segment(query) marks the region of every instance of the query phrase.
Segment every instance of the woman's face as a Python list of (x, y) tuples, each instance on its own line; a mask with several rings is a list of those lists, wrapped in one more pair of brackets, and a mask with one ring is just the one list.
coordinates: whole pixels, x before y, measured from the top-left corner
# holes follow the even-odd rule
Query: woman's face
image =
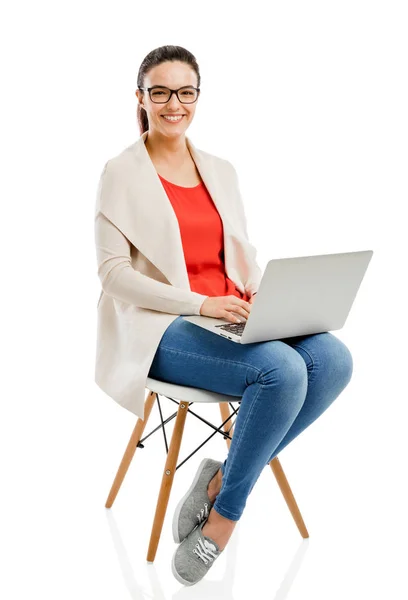
[[(137, 89), (136, 94), (138, 100), (147, 113), (149, 124), (149, 132), (156, 132), (167, 137), (177, 137), (184, 134), (193, 119), (198, 101), (188, 104), (180, 102), (174, 93), (167, 103), (156, 103), (151, 100), (147, 91), (142, 92)], [(197, 76), (194, 70), (186, 63), (179, 61), (167, 61), (154, 67), (146, 74), (143, 87), (148, 88), (156, 85), (160, 85), (172, 89), (178, 89), (185, 86), (190, 86), (197, 87)], [(181, 116), (181, 119), (175, 122), (168, 122), (163, 115), (168, 115)], [(157, 99), (163, 100), (158, 92)]]

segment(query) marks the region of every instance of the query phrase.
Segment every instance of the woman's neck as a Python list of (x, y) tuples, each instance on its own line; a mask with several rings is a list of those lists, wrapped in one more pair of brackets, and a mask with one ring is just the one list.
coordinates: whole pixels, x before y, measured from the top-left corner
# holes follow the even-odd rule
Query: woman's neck
[(170, 139), (159, 134), (155, 134), (149, 132), (145, 140), (145, 146), (151, 158), (159, 161), (163, 161), (167, 163), (176, 165), (181, 164), (190, 156), (189, 151), (187, 147), (186, 140), (184, 135), (174, 139)]

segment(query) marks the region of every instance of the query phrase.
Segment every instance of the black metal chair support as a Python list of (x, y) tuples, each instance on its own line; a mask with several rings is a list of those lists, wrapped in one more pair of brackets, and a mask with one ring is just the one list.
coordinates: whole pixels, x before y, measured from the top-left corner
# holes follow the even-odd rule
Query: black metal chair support
[[(186, 462), (197, 452), (217, 433), (221, 434), (223, 438), (233, 440), (229, 433), (234, 424), (233, 422), (227, 431), (220, 431), (224, 426), (229, 421), (238, 413), (240, 406), (236, 408), (233, 406), (231, 402), (228, 403), (232, 411), (229, 417), (218, 427), (193, 411), (189, 408), (195, 403), (191, 402), (187, 411), (206, 424), (215, 431), (178, 465), (175, 470), (179, 469)], [(177, 416), (177, 411), (163, 421), (163, 417), (161, 405), (159, 398), (159, 394), (157, 394), (157, 401), (160, 418), (161, 423), (140, 440), (137, 447), (144, 448), (143, 442), (159, 429), (161, 428), (163, 432), (166, 454), (168, 454), (168, 443), (165, 429), (165, 425)], [(179, 406), (180, 402), (170, 397), (164, 396)], [(241, 401), (236, 401), (240, 403)]]

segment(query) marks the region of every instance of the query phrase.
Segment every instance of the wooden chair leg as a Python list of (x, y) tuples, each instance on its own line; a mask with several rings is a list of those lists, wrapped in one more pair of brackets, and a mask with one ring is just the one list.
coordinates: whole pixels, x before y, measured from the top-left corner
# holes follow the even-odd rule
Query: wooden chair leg
[[(220, 402), (219, 405), (221, 416), (222, 422), (226, 421), (230, 415), (230, 411), (229, 406), (227, 402)], [(223, 425), (223, 430), (226, 432), (232, 437), (234, 429), (233, 425), (231, 428), (231, 421), (229, 421)], [(230, 448), (231, 441), (227, 436), (226, 441), (228, 449)]]
[(147, 556), (147, 561), (153, 563), (155, 558), (161, 534), (172, 486), (178, 459), (189, 403), (180, 401), (166, 462), (163, 475), (155, 513)]
[(144, 413), (144, 420), (139, 418), (130, 438), (110, 491), (105, 506), (107, 508), (111, 508), (127, 472), (136, 450), (138, 444), (142, 436), (150, 415), (154, 403), (157, 397), (157, 393), (151, 392), (148, 396), (145, 402)]
[[(277, 456), (270, 462), (270, 466), (274, 474), (281, 491), (294, 520), (303, 538), (308, 538), (309, 534), (306, 527), (298, 506), (281, 465)], [(219, 403), (222, 421), (223, 422), (229, 417), (230, 413), (229, 405), (226, 403)], [(231, 440), (226, 438), (228, 449), (230, 448)], [(227, 431), (229, 426), (228, 423), (224, 425), (224, 431)], [(233, 436), (233, 427), (230, 432), (231, 437)]]
[(281, 491), (294, 520), (303, 538), (308, 538), (309, 534), (306, 527), (299, 509), (293, 494), (279, 460), (277, 456), (269, 464), (274, 474)]

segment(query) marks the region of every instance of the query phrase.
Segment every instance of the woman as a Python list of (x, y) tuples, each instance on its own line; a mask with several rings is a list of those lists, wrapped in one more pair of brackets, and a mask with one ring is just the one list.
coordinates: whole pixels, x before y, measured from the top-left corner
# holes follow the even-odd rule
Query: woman
[[(185, 585), (191, 585), (203, 578), (226, 546), (246, 504), (247, 498), (265, 466), (286, 446), (320, 416), (333, 402), (350, 382), (353, 368), (352, 356), (344, 343), (329, 332), (250, 344), (237, 344), (186, 321), (171, 307), (172, 315), (157, 337), (153, 360), (149, 362), (149, 376), (161, 380), (242, 397), (227, 460), (223, 462), (211, 459), (203, 459), (189, 489), (178, 505), (173, 520), (174, 539), (180, 543), (173, 557), (172, 566), (175, 577)], [(260, 279), (260, 270), (255, 259), (256, 252), (248, 240), (244, 214), (238, 191), (229, 207), (221, 203), (221, 185), (227, 182), (232, 195), (236, 179), (229, 162), (196, 149), (185, 134), (194, 117), (200, 90), (200, 75), (196, 60), (190, 52), (178, 46), (164, 46), (149, 53), (140, 66), (137, 83), (138, 117), (145, 155), (143, 167), (133, 174), (136, 179), (153, 166), (166, 196), (166, 202), (173, 210), (178, 223), (188, 281), (182, 290), (183, 279), (174, 277), (173, 282), (181, 284), (175, 289), (160, 280), (160, 270), (152, 271), (152, 264), (169, 266), (156, 250), (163, 242), (164, 226), (156, 238), (150, 233), (150, 246), (143, 246), (152, 262), (149, 266), (154, 281), (134, 272), (135, 266), (142, 267), (148, 262), (148, 257), (137, 264), (129, 253), (127, 268), (132, 258), (133, 269), (124, 269), (120, 259), (125, 250), (126, 229), (131, 219), (118, 221), (118, 209), (108, 208), (108, 195), (112, 204), (112, 189), (124, 176), (102, 180), (99, 190), (96, 227), (99, 268), (107, 303), (114, 298), (115, 312), (109, 304), (109, 318), (137, 309), (157, 321), (166, 314), (173, 293), (195, 302), (190, 309), (196, 314), (236, 321), (248, 318)], [(148, 211), (148, 201), (145, 196), (137, 212), (142, 228), (144, 210)], [(212, 179), (201, 161), (204, 156), (213, 161)], [(114, 288), (114, 284), (125, 271), (129, 279)], [(137, 284), (149, 291), (136, 297)], [(117, 238), (112, 242), (115, 217)], [(105, 390), (114, 396), (106, 381)], [(122, 209), (123, 214), (130, 215), (130, 209)], [(138, 240), (143, 239), (140, 228)]]

